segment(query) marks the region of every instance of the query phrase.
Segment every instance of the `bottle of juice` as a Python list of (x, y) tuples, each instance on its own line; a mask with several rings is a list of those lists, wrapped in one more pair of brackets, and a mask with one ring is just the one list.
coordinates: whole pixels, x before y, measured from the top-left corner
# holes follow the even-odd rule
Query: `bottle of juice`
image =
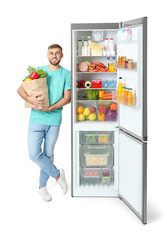
[(128, 98), (129, 88), (126, 88), (125, 86), (124, 99), (124, 104), (126, 104), (127, 106), (128, 102)]
[(125, 91), (125, 87), (122, 87), (122, 94), (121, 99), (121, 103), (124, 104), (124, 99)]
[[(122, 91), (123, 83), (121, 82), (118, 83), (117, 94), (117, 102), (121, 102)], [(121, 79), (122, 79), (122, 78), (121, 77)]]
[(136, 90), (134, 90), (133, 100), (133, 104), (135, 107), (136, 103)]
[(131, 106), (133, 105), (133, 95), (132, 88), (129, 88), (128, 97), (128, 105)]

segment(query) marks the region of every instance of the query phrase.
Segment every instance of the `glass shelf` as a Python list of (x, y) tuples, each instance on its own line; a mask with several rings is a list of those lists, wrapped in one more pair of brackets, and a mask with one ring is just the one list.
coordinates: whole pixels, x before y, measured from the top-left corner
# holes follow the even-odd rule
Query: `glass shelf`
[(94, 90), (95, 89), (100, 90), (104, 89), (107, 90), (114, 89), (112, 90), (118, 89), (116, 87), (114, 88), (75, 88), (78, 90), (76, 91), (81, 90), (86, 90), (93, 89)]
[(116, 71), (114, 72), (75, 72), (78, 74), (79, 73), (84, 74), (88, 74), (86, 73), (93, 74), (95, 73), (102, 74), (100, 73), (104, 74), (105, 73), (110, 74), (114, 74), (118, 72)]
[(92, 57), (117, 57), (117, 55), (112, 55), (114, 56), (108, 55), (104, 56), (104, 55), (90, 56), (80, 56), (79, 55), (75, 56), (77, 58), (82, 57), (80, 58), (84, 57), (87, 58), (87, 57), (91, 58)]

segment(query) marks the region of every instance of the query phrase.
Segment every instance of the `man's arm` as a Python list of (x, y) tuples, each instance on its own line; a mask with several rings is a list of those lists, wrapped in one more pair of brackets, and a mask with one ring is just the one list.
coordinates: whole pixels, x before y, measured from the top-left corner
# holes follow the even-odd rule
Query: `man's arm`
[(20, 96), (22, 98), (26, 101), (34, 105), (42, 106), (43, 102), (43, 100), (39, 100), (38, 98), (40, 95), (41, 94), (37, 94), (30, 97), (31, 96), (28, 96), (26, 92), (25, 92), (23, 87), (22, 86), (21, 84), (20, 86), (17, 90), (17, 92)]
[(71, 90), (64, 90), (64, 97), (56, 103), (49, 107), (50, 112), (51, 111), (62, 107), (65, 105), (70, 103), (71, 101)]
[(62, 107), (67, 104), (71, 102), (71, 90), (64, 90), (64, 97), (56, 103), (47, 108), (40, 108), (37, 106), (36, 105), (33, 109), (37, 110), (42, 111), (50, 112), (51, 111)]

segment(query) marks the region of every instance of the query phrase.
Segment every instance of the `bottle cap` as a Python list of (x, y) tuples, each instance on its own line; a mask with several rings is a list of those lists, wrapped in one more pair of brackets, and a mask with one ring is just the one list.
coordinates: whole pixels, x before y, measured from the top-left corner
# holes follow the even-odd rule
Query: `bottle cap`
[(89, 40), (85, 40), (83, 41), (87, 41)]
[(108, 40), (108, 38), (105, 38), (105, 40)]
[(79, 40), (77, 41), (81, 41), (83, 40)]
[(110, 57), (107, 57), (107, 59), (110, 59)]
[(113, 40), (113, 38), (110, 38), (110, 40)]

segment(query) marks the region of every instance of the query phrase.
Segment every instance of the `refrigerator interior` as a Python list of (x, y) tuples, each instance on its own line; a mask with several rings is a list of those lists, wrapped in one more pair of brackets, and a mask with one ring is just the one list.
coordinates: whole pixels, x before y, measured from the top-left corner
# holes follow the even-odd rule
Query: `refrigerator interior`
[[(73, 79), (73, 129), (73, 196), (118, 196), (118, 130), (114, 128), (118, 125), (118, 109), (114, 110), (115, 117), (111, 120), (105, 118), (105, 120), (100, 119), (98, 115), (99, 111), (98, 110), (101, 105), (105, 106), (107, 111), (109, 111), (111, 103), (116, 103), (116, 90), (117, 86), (109, 88), (100, 87), (102, 88), (78, 88), (78, 82), (82, 80), (85, 82), (94, 80), (109, 81), (117, 81), (117, 72), (78, 72), (78, 65), (80, 62), (85, 60), (91, 62), (100, 62), (107, 66), (107, 56), (78, 56), (77, 42), (81, 39), (87, 39), (89, 35), (93, 40), (93, 30), (73, 30), (73, 42), (72, 40), (73, 48), (72, 57), (73, 65), (72, 73)], [(97, 97), (96, 99), (90, 100), (85, 90), (105, 90), (105, 94), (112, 91), (114, 98), (110, 100), (102, 100)], [(79, 120), (77, 108), (81, 107), (84, 109), (93, 107), (95, 109), (96, 119), (94, 120), (89, 119)], [(104, 45), (104, 41), (105, 37), (116, 39), (116, 36), (118, 29), (113, 29), (109, 30), (99, 30), (103, 32), (103, 41), (98, 41), (98, 44)]]
[[(78, 120), (78, 115), (76, 110), (80, 105), (84, 108), (88, 107), (89, 108), (93, 107), (96, 108), (96, 119), (92, 121), (95, 125), (99, 123), (98, 113), (98, 107), (103, 104), (107, 107), (107, 112), (109, 109), (109, 105), (114, 102), (116, 102), (116, 94), (117, 84), (115, 87), (111, 87), (105, 88), (103, 85), (104, 81), (114, 82), (114, 80), (116, 84), (117, 78), (117, 72), (80, 72), (78, 69), (78, 65), (81, 61), (98, 62), (102, 62), (106, 67), (107, 63), (107, 56), (78, 56), (78, 40), (83, 39), (83, 40), (88, 39), (89, 35), (93, 40), (93, 30), (79, 31), (81, 30), (73, 30), (73, 57), (72, 62), (73, 60), (73, 93), (74, 107), (73, 105), (74, 113), (74, 123), (86, 124), (91, 122), (90, 120), (85, 118), (83, 121)], [(90, 100), (88, 97), (88, 91), (90, 92), (91, 90), (98, 93), (100, 90), (104, 90), (106, 94), (107, 93), (112, 92), (113, 94), (112, 100), (106, 100), (102, 102), (98, 95), (96, 99)], [(102, 81), (102, 88), (96, 88), (91, 86), (90, 88), (78, 88), (78, 81), (85, 81), (83, 82), (90, 81), (92, 84), (92, 80), (98, 80)], [(105, 37), (112, 38), (116, 39), (116, 36), (118, 29), (113, 29), (111, 30), (98, 30), (103, 32), (103, 41), (97, 41), (98, 44), (104, 45), (104, 41)], [(114, 126), (118, 125), (118, 111), (114, 112), (115, 116), (110, 123), (114, 125)], [(108, 123), (109, 120), (106, 117), (103, 124)]]

